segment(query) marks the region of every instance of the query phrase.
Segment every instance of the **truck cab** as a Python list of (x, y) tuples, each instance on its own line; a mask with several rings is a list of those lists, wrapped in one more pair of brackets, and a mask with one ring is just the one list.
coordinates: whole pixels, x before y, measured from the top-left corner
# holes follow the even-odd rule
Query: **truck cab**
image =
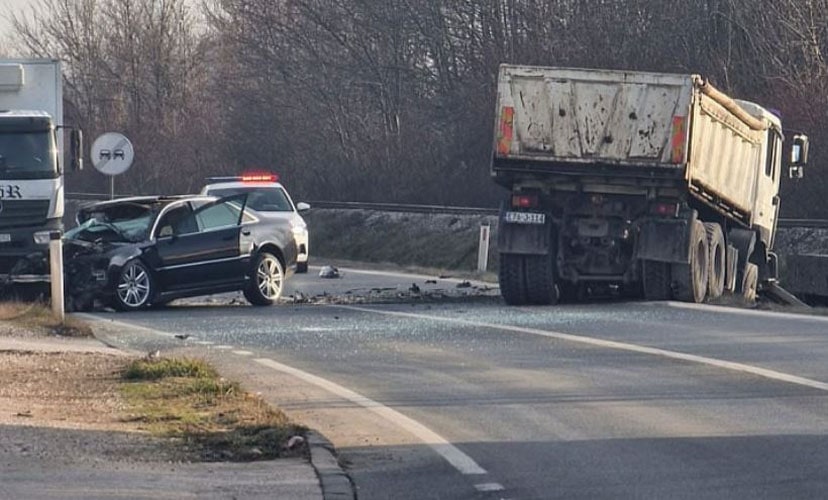
[[(62, 74), (59, 61), (47, 59), (43, 60), (0, 60), (0, 282), (49, 282), (49, 274), (45, 259), (51, 232), (62, 230), (62, 218), (64, 210), (64, 187), (62, 158), (63, 146)], [(71, 162), (74, 168), (80, 168), (80, 133), (73, 130), (71, 141)]]

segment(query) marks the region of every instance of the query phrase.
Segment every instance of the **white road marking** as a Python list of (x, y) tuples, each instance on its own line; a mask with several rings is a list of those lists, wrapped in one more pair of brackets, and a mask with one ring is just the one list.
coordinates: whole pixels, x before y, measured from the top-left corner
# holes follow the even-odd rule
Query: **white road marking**
[(657, 305), (662, 304), (673, 308), (702, 311), (703, 312), (715, 312), (746, 316), (773, 318), (784, 319), (793, 319), (820, 322), (828, 322), (828, 316), (823, 316), (759, 310), (703, 304), (699, 304), (676, 302), (657, 302), (645, 303), (648, 305)]
[(501, 484), (497, 483), (482, 483), (480, 484), (476, 484), (475, 487), (478, 491), (483, 492), (503, 491), (505, 489)]
[(210, 341), (197, 341), (196, 344), (208, 346), (214, 345), (214, 342)]
[(235, 350), (231, 352), (236, 355), (245, 356), (249, 356), (253, 355), (253, 353), (249, 351), (237, 350)]
[(649, 355), (706, 365), (728, 370), (750, 374), (769, 379), (803, 386), (828, 392), (828, 383), (746, 364), (734, 362), (662, 349), (621, 342), (544, 330), (508, 325), (434, 316), (424, 314), (389, 311), (382, 311), (368, 308), (353, 306), (331, 306), (351, 310), (389, 316), (403, 317), (445, 322), (468, 326), (493, 329), (528, 334), (600, 347)]
[(234, 349), (234, 347), (229, 345), (217, 345), (212, 347), (213, 349), (222, 350), (230, 350)]
[(270, 359), (263, 358), (254, 360), (259, 364), (296, 377), (354, 403), (378, 415), (415, 436), (429, 446), (460, 472), (467, 475), (479, 475), (488, 473), (471, 458), (444, 438), (422, 424), (384, 405), (333, 382), (304, 371), (279, 363)]

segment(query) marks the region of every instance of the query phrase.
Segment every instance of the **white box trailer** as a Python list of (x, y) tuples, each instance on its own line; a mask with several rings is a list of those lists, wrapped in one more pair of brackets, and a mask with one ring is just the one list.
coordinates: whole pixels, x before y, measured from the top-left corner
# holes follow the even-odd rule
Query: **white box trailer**
[[(730, 99), (699, 76), (584, 69), (531, 67), (504, 65), (499, 72), (492, 168), (493, 179), (512, 191), (502, 213), (499, 245), (501, 256), (501, 288), (508, 303), (546, 303), (583, 294), (584, 288), (623, 287), (630, 293), (640, 289), (650, 298), (676, 298), (695, 301), (720, 295), (729, 286), (751, 296), (761, 280), (772, 280), (775, 274), (775, 259), (771, 252), (778, 210), (783, 137), (779, 118), (756, 104)], [(797, 145), (804, 153), (808, 140), (799, 135)]]
[[(61, 219), (64, 211), (63, 155), (63, 98), (61, 65), (59, 61), (50, 59), (22, 60), (0, 60), (0, 282), (36, 282), (49, 280), (48, 268), (44, 258), (48, 248), (50, 232), (62, 229)], [(80, 132), (73, 130), (71, 163), (74, 168), (80, 168)]]

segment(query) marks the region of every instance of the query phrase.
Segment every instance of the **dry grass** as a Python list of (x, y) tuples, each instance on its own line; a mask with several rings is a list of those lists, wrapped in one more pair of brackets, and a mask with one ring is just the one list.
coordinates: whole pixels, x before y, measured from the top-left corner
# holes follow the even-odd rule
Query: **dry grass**
[(62, 323), (53, 315), (49, 305), (39, 302), (0, 301), (0, 321), (9, 321), (22, 327), (50, 334), (71, 337), (93, 337), (92, 329), (83, 322), (69, 317)]
[(282, 412), (271, 407), (259, 397), (246, 392), (236, 383), (224, 380), (205, 361), (179, 358), (173, 359), (160, 358), (155, 360), (135, 360), (124, 370), (122, 391), (132, 408), (134, 415), (131, 420), (142, 423), (142, 427), (154, 434), (181, 439), (203, 460), (227, 460), (246, 461), (300, 455), (306, 452), (304, 445), (288, 449), (287, 444), (291, 437), (305, 433), (305, 429), (290, 422)]

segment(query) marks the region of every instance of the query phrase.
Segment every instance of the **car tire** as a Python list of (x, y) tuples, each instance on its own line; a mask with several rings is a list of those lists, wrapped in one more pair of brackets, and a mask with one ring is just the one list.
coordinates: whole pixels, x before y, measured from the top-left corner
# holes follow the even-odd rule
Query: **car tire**
[(281, 296), (283, 290), (285, 278), (284, 268), (278, 257), (268, 251), (264, 251), (257, 254), (253, 261), (251, 271), (251, 276), (248, 284), (243, 291), (245, 297), (250, 304), (257, 306), (268, 306), (274, 304)]
[(144, 263), (137, 258), (126, 263), (120, 270), (116, 283), (113, 305), (117, 310), (124, 311), (130, 311), (139, 310), (147, 307), (155, 293), (155, 283), (152, 274)]
[(306, 261), (304, 262), (297, 262), (296, 269), (296, 273), (300, 273), (303, 274), (308, 272), (308, 262)]

